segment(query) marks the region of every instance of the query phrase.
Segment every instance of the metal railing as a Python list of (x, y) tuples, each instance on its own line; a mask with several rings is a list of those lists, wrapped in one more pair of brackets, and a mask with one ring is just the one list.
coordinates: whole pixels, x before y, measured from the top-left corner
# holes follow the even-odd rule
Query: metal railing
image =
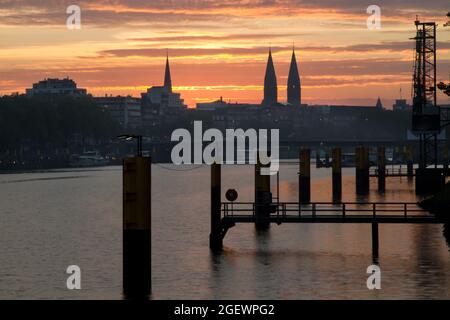
[[(407, 176), (409, 172), (407, 167), (400, 167), (398, 168), (386, 168), (385, 171), (385, 175), (387, 176), (396, 175)], [(369, 173), (370, 176), (378, 176), (379, 172), (379, 169), (377, 168), (370, 168)]]
[(288, 217), (319, 217), (323, 215), (329, 216), (332, 215), (343, 218), (362, 215), (366, 216), (370, 215), (374, 218), (378, 217), (401, 216), (406, 217), (429, 216), (427, 211), (419, 207), (417, 203), (413, 202), (343, 202), (339, 203), (325, 202), (314, 202), (304, 205), (294, 202), (286, 202), (274, 203), (267, 205), (258, 205), (252, 202), (222, 202), (222, 211), (223, 217), (246, 216), (255, 216), (257, 207), (266, 208), (271, 208), (270, 212), (270, 216), (279, 218)]

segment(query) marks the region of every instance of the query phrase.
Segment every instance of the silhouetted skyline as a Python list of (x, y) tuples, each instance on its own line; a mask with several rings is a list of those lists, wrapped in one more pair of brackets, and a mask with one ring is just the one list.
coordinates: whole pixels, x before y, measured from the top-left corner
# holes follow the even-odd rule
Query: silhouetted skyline
[[(274, 64), (278, 78), (278, 101), (287, 101), (287, 81), (294, 42), (302, 83), (302, 102), (312, 104), (373, 105), (379, 95), (388, 106), (399, 96), (401, 87), (404, 97), (409, 97), (411, 83), (412, 53), (414, 45), (410, 38), (414, 36), (413, 21), (417, 13), (421, 20), (433, 20), (442, 26), (448, 2), (443, 0), (438, 0), (431, 3), (419, 1), (379, 1), (382, 12), (382, 30), (367, 30), (367, 5), (357, 1), (308, 1), (299, 3), (295, 1), (253, 2), (202, 1), (197, 4), (190, 1), (118, 1), (113, 5), (103, 1), (77, 1), (82, 10), (82, 29), (70, 31), (65, 26), (67, 1), (49, 1), (42, 3), (28, 1), (0, 3), (0, 35), (3, 40), (0, 63), (0, 95), (24, 91), (30, 84), (46, 78), (72, 78), (94, 95), (117, 94), (138, 96), (149, 87), (160, 84), (167, 52), (169, 49), (173, 90), (180, 93), (191, 108), (198, 102), (213, 101), (222, 96), (225, 101), (259, 103), (263, 100), (263, 83), (268, 48), (271, 44)], [(440, 27), (438, 31), (438, 81), (447, 80), (450, 67), (450, 35)], [(440, 94), (440, 101), (447, 102), (447, 98)]]

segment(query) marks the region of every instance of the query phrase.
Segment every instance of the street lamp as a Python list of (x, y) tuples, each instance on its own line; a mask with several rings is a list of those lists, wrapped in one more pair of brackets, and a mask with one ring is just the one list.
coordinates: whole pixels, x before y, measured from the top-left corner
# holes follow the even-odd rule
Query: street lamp
[(137, 155), (138, 157), (142, 157), (142, 135), (126, 134), (122, 134), (124, 135), (119, 135), (117, 138), (121, 140), (130, 141), (136, 139), (137, 141)]

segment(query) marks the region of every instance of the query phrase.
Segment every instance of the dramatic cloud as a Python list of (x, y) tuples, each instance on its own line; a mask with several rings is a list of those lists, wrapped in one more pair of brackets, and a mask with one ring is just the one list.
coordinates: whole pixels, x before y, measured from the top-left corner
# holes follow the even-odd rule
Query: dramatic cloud
[[(224, 21), (231, 18), (256, 18), (260, 19), (286, 17), (302, 17), (307, 19), (308, 15), (316, 17), (321, 17), (325, 20), (333, 18), (337, 20), (343, 20), (363, 18), (366, 13), (366, 8), (373, 3), (357, 0), (345, 0), (341, 1), (329, 0), (315, 1), (289, 0), (224, 0), (220, 1), (212, 0), (160, 0), (144, 1), (128, 0), (117, 1), (100, 0), (94, 1), (80, 0), (76, 3), (81, 7), (87, 24), (105, 27), (118, 24), (129, 25), (152, 25), (156, 23), (163, 23), (167, 24), (191, 22), (213, 22)], [(65, 8), (73, 3), (73, 1), (49, 0), (45, 1), (23, 0), (5, 0), (0, 3), (0, 13), (2, 13), (2, 23), (11, 25), (58, 25), (64, 21)], [(376, 3), (381, 7), (384, 18), (392, 22), (399, 19), (409, 19), (415, 14), (438, 17), (448, 8), (448, 0), (425, 1), (417, 0), (381, 0)]]

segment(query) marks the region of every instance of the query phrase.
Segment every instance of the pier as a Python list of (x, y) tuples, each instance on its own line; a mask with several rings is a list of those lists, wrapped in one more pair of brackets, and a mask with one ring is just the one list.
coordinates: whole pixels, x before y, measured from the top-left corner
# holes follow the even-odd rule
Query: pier
[[(237, 192), (235, 197), (227, 202), (221, 202), (221, 164), (215, 164), (211, 165), (211, 223), (210, 246), (212, 251), (221, 251), (224, 239), (228, 231), (239, 223), (254, 223), (257, 229), (267, 229), (272, 224), (280, 225), (286, 223), (324, 223), (371, 224), (372, 252), (374, 261), (378, 261), (379, 239), (378, 228), (379, 224), (443, 224), (449, 222), (445, 217), (433, 215), (422, 208), (415, 202), (349, 202), (341, 201), (342, 183), (341, 150), (337, 148), (332, 151), (332, 202), (311, 202), (310, 165), (310, 159), (311, 153), (309, 149), (302, 149), (299, 153), (299, 162), (298, 183), (299, 189), (297, 202), (280, 202), (278, 193), (276, 198), (271, 197), (270, 176), (261, 176), (260, 164), (255, 164), (255, 202), (236, 202)], [(355, 182), (356, 194), (369, 194), (369, 176), (376, 176), (378, 180), (378, 192), (385, 192), (385, 177), (411, 177), (411, 165), (407, 166), (406, 171), (402, 170), (391, 171), (385, 168), (385, 151), (384, 147), (379, 147), (377, 155), (378, 163), (375, 171), (370, 172), (368, 148), (358, 147), (356, 151)], [(438, 170), (443, 178), (447, 174), (446, 170)]]
[[(429, 214), (426, 210), (422, 209), (414, 202), (344, 202), (340, 203), (324, 202), (314, 202), (307, 205), (301, 205), (295, 202), (272, 203), (273, 212), (266, 218), (268, 223), (275, 223), (279, 225), (283, 223), (414, 223), (431, 223), (437, 224), (444, 223), (445, 220)], [(255, 222), (256, 218), (257, 204), (250, 202), (222, 202), (221, 206), (222, 222), (226, 225), (233, 225), (237, 223), (250, 223)]]

